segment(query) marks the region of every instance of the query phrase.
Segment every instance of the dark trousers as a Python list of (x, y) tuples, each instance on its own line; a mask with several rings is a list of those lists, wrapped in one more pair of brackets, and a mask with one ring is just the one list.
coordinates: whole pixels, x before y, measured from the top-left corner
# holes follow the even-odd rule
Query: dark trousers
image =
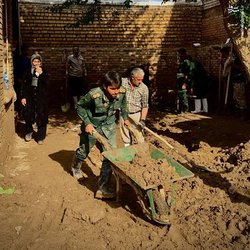
[[(42, 126), (38, 126), (37, 133), (37, 141), (42, 140), (44, 140), (46, 136), (47, 126), (48, 125), (44, 125)], [(32, 124), (26, 124), (26, 134), (30, 133), (34, 131), (33, 128)]]

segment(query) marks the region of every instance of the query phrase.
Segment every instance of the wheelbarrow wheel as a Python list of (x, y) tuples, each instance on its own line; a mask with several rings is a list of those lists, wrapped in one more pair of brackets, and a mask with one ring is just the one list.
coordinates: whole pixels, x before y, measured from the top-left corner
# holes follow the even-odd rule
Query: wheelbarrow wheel
[(170, 210), (168, 205), (161, 193), (157, 190), (152, 190), (152, 192), (154, 203), (156, 213), (155, 218), (157, 220), (164, 221), (168, 221), (169, 219), (169, 214)]
[(166, 225), (166, 224), (170, 225), (169, 214), (170, 210), (168, 205), (161, 193), (157, 190), (153, 190), (151, 189), (147, 195), (143, 196), (139, 195), (137, 196), (142, 206), (145, 216), (150, 220), (152, 220), (160, 224), (162, 224)]

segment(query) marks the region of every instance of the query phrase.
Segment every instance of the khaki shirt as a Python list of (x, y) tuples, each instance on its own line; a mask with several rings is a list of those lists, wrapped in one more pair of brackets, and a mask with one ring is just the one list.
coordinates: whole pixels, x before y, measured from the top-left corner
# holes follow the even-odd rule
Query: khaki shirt
[(68, 71), (68, 75), (71, 76), (79, 77), (86, 76), (86, 68), (84, 60), (82, 56), (80, 55), (79, 54), (76, 58), (74, 55), (69, 55), (67, 59)]
[(133, 89), (131, 88), (130, 79), (128, 78), (122, 78), (122, 86), (126, 91), (126, 99), (129, 113), (133, 113), (140, 112), (143, 108), (147, 108), (149, 106), (148, 102), (149, 98), (149, 92), (148, 88), (143, 82), (138, 86), (134, 86)]

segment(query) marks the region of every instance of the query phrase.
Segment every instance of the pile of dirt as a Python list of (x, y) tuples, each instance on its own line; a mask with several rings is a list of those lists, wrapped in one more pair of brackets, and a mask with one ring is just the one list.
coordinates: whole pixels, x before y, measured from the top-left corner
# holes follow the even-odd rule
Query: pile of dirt
[[(246, 131), (250, 131), (250, 124), (232, 118), (209, 115), (205, 116), (194, 114), (179, 116), (162, 112), (151, 112), (148, 121), (149, 128), (161, 136), (180, 152), (194, 161), (196, 165), (208, 168), (212, 171), (206, 171), (194, 167), (186, 162), (181, 156), (155, 137), (147, 133), (145, 137), (147, 142), (156, 146), (159, 150), (178, 161), (193, 173), (194, 177), (176, 181), (173, 185), (171, 190), (170, 227), (165, 227), (147, 219), (132, 187), (128, 185), (122, 185), (121, 201), (104, 201), (95, 199), (94, 194), (96, 190), (102, 157), (97, 147), (92, 148), (89, 156), (82, 167), (86, 177), (77, 181), (70, 175), (70, 167), (75, 150), (79, 144), (79, 136), (77, 130), (77, 117), (74, 113), (74, 118), (56, 112), (51, 115), (48, 130), (48, 135), (43, 145), (38, 145), (34, 140), (28, 143), (24, 141), (22, 133), (17, 132), (13, 148), (5, 165), (0, 166), (0, 185), (3, 189), (14, 188), (14, 194), (0, 195), (0, 249), (56, 249), (200, 249), (237, 249), (246, 250), (250, 248), (250, 217), (249, 213), (250, 199), (250, 136)], [(151, 159), (142, 157), (141, 163), (135, 163), (143, 165)], [(199, 147), (188, 147), (188, 145), (199, 145)], [(159, 165), (156, 160), (155, 165)]]
[[(165, 126), (157, 124), (157, 131), (166, 131), (166, 134), (172, 134), (173, 138), (179, 138), (176, 135), (177, 130), (182, 136), (179, 141), (185, 142), (189, 141), (197, 143), (198, 140), (199, 147), (195, 150), (188, 153), (189, 151), (185, 144), (179, 146), (176, 140), (168, 139), (170, 143), (182, 153), (195, 162), (199, 166), (208, 168), (212, 171), (204, 171), (195, 167), (190, 164), (186, 165), (195, 175), (195, 177), (176, 183), (176, 192), (174, 209), (175, 215), (171, 222), (176, 225), (182, 223), (182, 232), (190, 245), (196, 245), (203, 241), (203, 248), (222, 249), (248, 249), (250, 242), (250, 218), (249, 214), (250, 196), (250, 144), (249, 137), (243, 132), (249, 130), (249, 124), (244, 123), (236, 120), (228, 120), (228, 117), (213, 117), (213, 119), (201, 116), (195, 116), (190, 114), (183, 117), (178, 117), (178, 120), (170, 116), (166, 117), (161, 123), (165, 120)], [(177, 160), (185, 162), (182, 157), (165, 145), (155, 141), (155, 137), (150, 140)]]
[(143, 143), (145, 144), (137, 145), (137, 152), (132, 160), (127, 162), (119, 162), (118, 167), (128, 176), (134, 180), (142, 187), (146, 189), (150, 186), (154, 186), (156, 187), (161, 184), (164, 188), (168, 192), (170, 183), (171, 182), (179, 177), (179, 176), (176, 172), (174, 167), (170, 165), (167, 159), (161, 158), (163, 159), (152, 159), (150, 149), (147, 143)]

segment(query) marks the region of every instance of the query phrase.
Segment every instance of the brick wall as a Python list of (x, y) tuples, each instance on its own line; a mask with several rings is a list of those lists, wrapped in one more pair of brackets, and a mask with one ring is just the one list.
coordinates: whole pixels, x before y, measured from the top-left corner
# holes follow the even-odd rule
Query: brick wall
[[(198, 5), (186, 5), (184, 9), (182, 5), (152, 6), (135, 6), (129, 9), (116, 5), (107, 5), (102, 7), (101, 21), (97, 21), (92, 24), (83, 26), (79, 28), (65, 28), (66, 22), (73, 23), (74, 19), (81, 15), (82, 9), (75, 8), (66, 11), (61, 14), (53, 14), (44, 9), (49, 5), (43, 4), (21, 3), (20, 7), (21, 19), (21, 31), (23, 42), (30, 47), (30, 52), (37, 50), (43, 55), (44, 63), (50, 74), (51, 83), (54, 92), (59, 93), (61, 84), (63, 86), (65, 73), (62, 63), (63, 51), (66, 49), (69, 54), (73, 45), (79, 45), (82, 53), (86, 60), (88, 72), (88, 81), (94, 83), (99, 77), (102, 74), (108, 70), (113, 69), (123, 73), (129, 67), (133, 65), (149, 62), (153, 64), (156, 71), (157, 84), (161, 88), (172, 87), (175, 83), (175, 76), (176, 50), (181, 47), (192, 48), (192, 43), (201, 41), (201, 36), (202, 8)], [(58, 94), (57, 97), (52, 98), (51, 102), (55, 103), (58, 99)]]
[(220, 1), (218, 0), (205, 0), (201, 1), (203, 2), (203, 9), (211, 9), (212, 8), (220, 5)]
[[(12, 38), (12, 17), (10, 13), (12, 13), (11, 5), (10, 1), (3, 1), (1, 0), (0, 14), (0, 59), (1, 57), (0, 64), (0, 113), (0, 164), (3, 164), (13, 143), (13, 138), (15, 130), (14, 125), (14, 107), (12, 99), (13, 95), (13, 68), (11, 48)], [(3, 59), (6, 54), (8, 57), (8, 64), (9, 86), (9, 90), (4, 90), (3, 78), (3, 74), (4, 66)], [(3, 30), (5, 27), (7, 21), (8, 27), (8, 44), (9, 42), (8, 50), (7, 54), (6, 33), (4, 38)], [(8, 19), (6, 20), (3, 18), (5, 5), (2, 4), (8, 2)]]
[(228, 35), (224, 27), (222, 12), (221, 6), (215, 6), (213, 7), (208, 9), (204, 9), (203, 13), (202, 24), (202, 40), (204, 41), (208, 44), (218, 44), (225, 43), (225, 42), (228, 37)]
[(202, 35), (201, 39), (203, 47), (199, 49), (199, 53), (203, 62), (205, 66), (211, 74), (216, 76), (218, 75), (219, 63), (218, 59), (219, 57), (219, 48), (227, 41), (228, 35), (225, 29), (223, 20), (222, 11), (219, 0), (205, 0), (204, 2), (202, 20)]

